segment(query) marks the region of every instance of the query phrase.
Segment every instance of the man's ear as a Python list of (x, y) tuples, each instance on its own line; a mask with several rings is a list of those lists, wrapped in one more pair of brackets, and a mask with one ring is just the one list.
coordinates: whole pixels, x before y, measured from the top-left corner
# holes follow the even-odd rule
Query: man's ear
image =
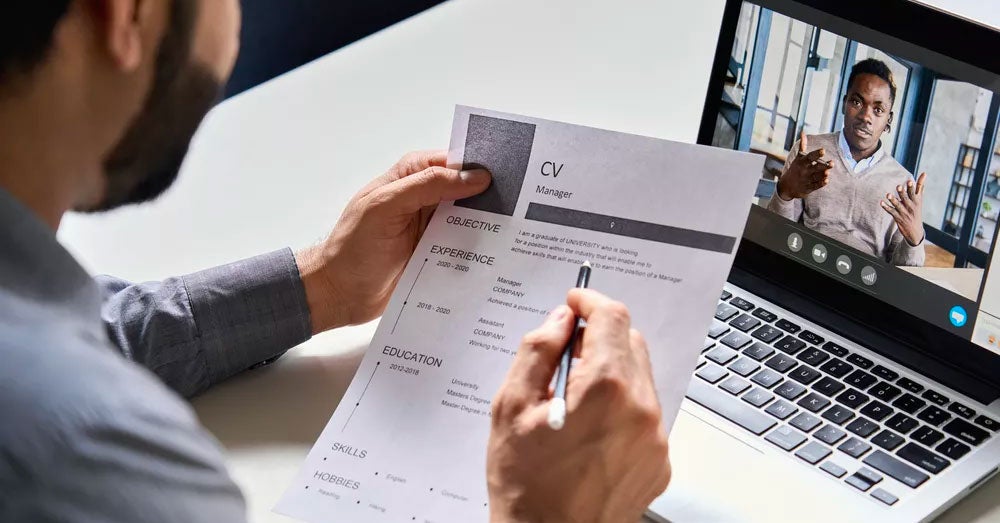
[(144, 32), (150, 30), (150, 18), (152, 14), (152, 0), (96, 0), (98, 7), (97, 11), (103, 30), (103, 42), (110, 56), (118, 68), (126, 72), (133, 72), (141, 65), (146, 51), (144, 47), (149, 39), (144, 37)]
[(842, 100), (841, 109), (841, 114), (846, 117), (846, 110), (848, 97), (845, 95)]

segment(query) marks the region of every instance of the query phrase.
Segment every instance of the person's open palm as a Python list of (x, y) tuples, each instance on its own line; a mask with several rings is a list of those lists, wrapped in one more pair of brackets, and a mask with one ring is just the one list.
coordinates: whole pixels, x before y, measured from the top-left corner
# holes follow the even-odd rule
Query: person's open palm
[(910, 180), (905, 186), (896, 186), (896, 196), (889, 192), (880, 203), (883, 209), (892, 216), (900, 232), (911, 246), (918, 246), (924, 240), (924, 230), (922, 218), (922, 204), (926, 174), (922, 172), (917, 181)]
[(446, 168), (446, 151), (427, 151), (408, 154), (384, 174), (370, 183), (352, 198), (328, 239), (321, 244), (296, 254), (310, 307), (314, 333), (340, 326), (360, 324), (376, 318), (384, 309), (432, 214), (440, 202), (470, 197), (485, 190), (492, 182), (489, 173), (483, 170), (461, 171)]

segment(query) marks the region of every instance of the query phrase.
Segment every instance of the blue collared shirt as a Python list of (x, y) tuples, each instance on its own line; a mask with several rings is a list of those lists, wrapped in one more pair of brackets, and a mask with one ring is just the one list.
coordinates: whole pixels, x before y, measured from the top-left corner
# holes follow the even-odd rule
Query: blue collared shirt
[(9, 194), (0, 189), (0, 522), (238, 522), (247, 519), (243, 497), (229, 476), (217, 441), (202, 427), (182, 395), (191, 396), (236, 373), (273, 358), (310, 336), (310, 320), (304, 291), (292, 253), (288, 249), (191, 275), (138, 285), (105, 276), (94, 280), (56, 240), (55, 233)]
[(850, 147), (844, 135), (843, 131), (838, 132), (840, 150), (841, 156), (845, 163), (851, 170), (855, 174), (862, 174), (877, 163), (885, 154), (884, 149), (880, 141), (878, 149), (870, 156), (859, 161), (855, 160), (852, 155)]

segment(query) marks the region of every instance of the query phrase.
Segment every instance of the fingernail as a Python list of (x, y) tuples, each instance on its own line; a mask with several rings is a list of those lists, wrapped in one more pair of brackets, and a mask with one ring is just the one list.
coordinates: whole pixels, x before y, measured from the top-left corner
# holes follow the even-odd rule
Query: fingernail
[(466, 170), (460, 171), (459, 175), (461, 180), (466, 183), (479, 185), (480, 184), (489, 183), (491, 180), (491, 176), (489, 172), (483, 169), (473, 169), (471, 170)]
[(565, 318), (568, 312), (568, 307), (565, 305), (561, 305), (551, 311), (545, 321), (548, 323), (558, 322)]
[(902, 186), (897, 186), (897, 191), (901, 191), (903, 190)]

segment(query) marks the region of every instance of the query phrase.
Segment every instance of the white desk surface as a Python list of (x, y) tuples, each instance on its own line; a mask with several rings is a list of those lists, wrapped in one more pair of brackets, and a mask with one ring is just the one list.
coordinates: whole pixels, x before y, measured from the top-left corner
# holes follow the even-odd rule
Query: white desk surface
[[(158, 202), (101, 216), (67, 217), (59, 237), (90, 270), (138, 280), (160, 279), (287, 246), (300, 247), (320, 239), (329, 231), (351, 194), (410, 149), (446, 148), (454, 105), (461, 103), (676, 140), (693, 141), (696, 137), (723, 5), (722, 0), (637, 0), (581, 2), (577, 0), (453, 0), (226, 102), (213, 112), (196, 139), (178, 185)], [(238, 376), (193, 401), (202, 420), (227, 448), (231, 472), (247, 496), (251, 522), (288, 521), (270, 512), (350, 382), (374, 329), (372, 324), (325, 334), (294, 350), (272, 367)], [(1000, 521), (1000, 481), (994, 480), (943, 517), (942, 522)]]

